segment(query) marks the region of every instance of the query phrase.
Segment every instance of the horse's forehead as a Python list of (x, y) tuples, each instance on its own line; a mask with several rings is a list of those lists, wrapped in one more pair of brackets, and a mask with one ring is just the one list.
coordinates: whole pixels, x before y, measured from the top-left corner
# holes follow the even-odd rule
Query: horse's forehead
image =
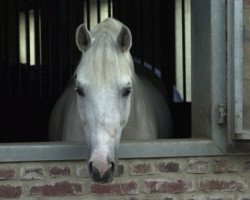
[(76, 83), (76, 85), (80, 87), (96, 88), (119, 88), (128, 87), (132, 87), (132, 77), (129, 75), (125, 75), (121, 77), (114, 77), (114, 78), (109, 80), (105, 82), (99, 81), (93, 81), (92, 82), (91, 77), (85, 76), (84, 74), (80, 74), (82, 75), (77, 76)]

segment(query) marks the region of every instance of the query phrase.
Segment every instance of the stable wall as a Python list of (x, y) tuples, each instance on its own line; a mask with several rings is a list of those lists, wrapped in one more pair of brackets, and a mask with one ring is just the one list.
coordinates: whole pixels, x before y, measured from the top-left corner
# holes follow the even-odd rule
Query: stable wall
[(54, 200), (58, 199), (65, 200), (93, 200), (97, 199), (108, 200), (205, 200), (250, 200), (250, 156), (224, 156), (222, 157), (205, 157), (153, 159), (132, 159), (120, 160), (118, 173), (113, 182), (109, 184), (100, 184), (92, 183), (89, 177), (84, 161), (66, 162), (35, 162), (3, 163), (0, 164), (0, 199), (45, 200)]

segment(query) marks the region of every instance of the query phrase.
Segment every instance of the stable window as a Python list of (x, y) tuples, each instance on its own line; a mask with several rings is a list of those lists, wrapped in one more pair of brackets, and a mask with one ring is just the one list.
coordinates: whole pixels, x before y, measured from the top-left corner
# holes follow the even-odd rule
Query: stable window
[[(128, 1), (112, 0), (42, 1), (37, 0), (31, 1), (24, 0), (15, 2), (2, 0), (0, 13), (1, 63), (0, 79), (2, 90), (0, 107), (3, 111), (0, 116), (1, 124), (1, 142), (13, 142), (0, 145), (0, 161), (51, 160), (67, 160), (82, 159), (86, 157), (85, 145), (81, 143), (48, 142), (47, 125), (50, 111), (77, 65), (80, 55), (74, 43), (75, 29), (83, 20), (89, 28), (107, 16), (113, 16), (123, 22), (130, 28), (133, 35), (133, 46), (131, 53), (134, 58), (135, 65), (147, 68), (159, 76), (166, 85), (169, 104), (174, 124), (174, 137), (170, 139), (160, 139), (152, 141), (136, 141), (122, 142), (119, 149), (119, 158), (183, 156), (221, 155), (226, 153), (228, 144), (233, 148), (239, 143), (231, 139), (243, 139), (248, 138), (248, 107), (249, 97), (247, 93), (249, 83), (248, 76), (242, 76), (236, 74), (248, 74), (247, 57), (241, 58), (240, 50), (247, 51), (247, 39), (244, 44), (240, 43), (243, 29), (239, 22), (245, 23), (244, 32), (247, 38), (248, 24), (243, 19), (247, 19), (248, 1), (201, 0), (174, 0), (164, 1), (160, 0)], [(25, 45), (25, 50), (21, 51), (22, 45)], [(29, 141), (29, 143), (12, 143)]]

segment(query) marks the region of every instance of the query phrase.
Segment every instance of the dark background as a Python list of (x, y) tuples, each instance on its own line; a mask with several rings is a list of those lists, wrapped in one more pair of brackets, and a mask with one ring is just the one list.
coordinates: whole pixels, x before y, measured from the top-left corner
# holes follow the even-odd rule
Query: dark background
[[(0, 0), (0, 142), (25, 142), (48, 141), (48, 121), (51, 110), (77, 65), (80, 57), (80, 53), (75, 44), (75, 32), (78, 25), (84, 21), (89, 27), (90, 21), (90, 0)], [(190, 103), (184, 102), (179, 103), (173, 102), (173, 86), (175, 83), (175, 0), (113, 0), (113, 17), (120, 20), (130, 28), (133, 36), (133, 46), (131, 50), (131, 55), (140, 59), (140, 65), (144, 66), (144, 61), (161, 70), (162, 76), (162, 80), (166, 87), (166, 92), (174, 123), (174, 138), (187, 138), (191, 136), (191, 122)], [(34, 10), (35, 18), (35, 39), (36, 47), (35, 51), (36, 65), (24, 64), (20, 64), (19, 59), (19, 28), (18, 13), (22, 11), (26, 13), (26, 29), (29, 33), (29, 10)], [(26, 46), (27, 52), (29, 52), (29, 40), (27, 39)], [(111, 16), (111, 1), (108, 1), (109, 7), (109, 13)], [(84, 19), (84, 10), (88, 19)], [(27, 60), (29, 61), (30, 54), (27, 53)], [(39, 27), (39, 15), (41, 24)], [(96, 18), (100, 21), (100, 15)]]

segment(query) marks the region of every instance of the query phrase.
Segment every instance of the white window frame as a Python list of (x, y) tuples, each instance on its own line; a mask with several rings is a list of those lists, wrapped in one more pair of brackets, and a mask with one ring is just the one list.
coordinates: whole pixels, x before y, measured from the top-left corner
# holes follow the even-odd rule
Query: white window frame
[[(192, 72), (196, 73), (201, 69), (206, 70), (202, 72), (207, 76), (208, 82), (203, 81), (205, 77), (200, 77), (199, 83), (193, 86), (193, 90), (197, 88), (197, 92), (207, 92), (204, 98), (202, 94), (195, 96), (196, 102), (196, 108), (192, 110), (197, 116), (201, 131), (203, 132), (207, 139), (163, 139), (147, 141), (133, 141), (121, 142), (118, 152), (118, 158), (125, 158), (179, 157), (188, 156), (209, 156), (222, 155), (226, 154), (227, 140), (226, 136), (227, 128), (226, 124), (222, 124), (218, 123), (218, 107), (222, 105), (226, 105), (226, 54), (226, 44), (225, 35), (226, 31), (225, 20), (226, 12), (224, 0), (192, 0), (192, 24), (193, 28), (196, 23), (201, 23), (194, 35), (195, 40), (192, 39)], [(74, 143), (56, 142), (58, 143), (47, 142), (43, 143), (27, 143), (5, 144), (0, 144), (0, 162), (35, 161), (79, 160), (86, 159), (86, 145), (80, 142)], [(209, 91), (202, 91), (202, 86), (207, 87)], [(197, 13), (193, 12), (199, 12), (202, 14), (200, 18), (197, 17)], [(204, 124), (202, 120), (207, 120)], [(192, 100), (195, 100), (193, 95)], [(207, 15), (205, 18), (203, 14)], [(201, 104), (198, 102), (205, 102)]]

